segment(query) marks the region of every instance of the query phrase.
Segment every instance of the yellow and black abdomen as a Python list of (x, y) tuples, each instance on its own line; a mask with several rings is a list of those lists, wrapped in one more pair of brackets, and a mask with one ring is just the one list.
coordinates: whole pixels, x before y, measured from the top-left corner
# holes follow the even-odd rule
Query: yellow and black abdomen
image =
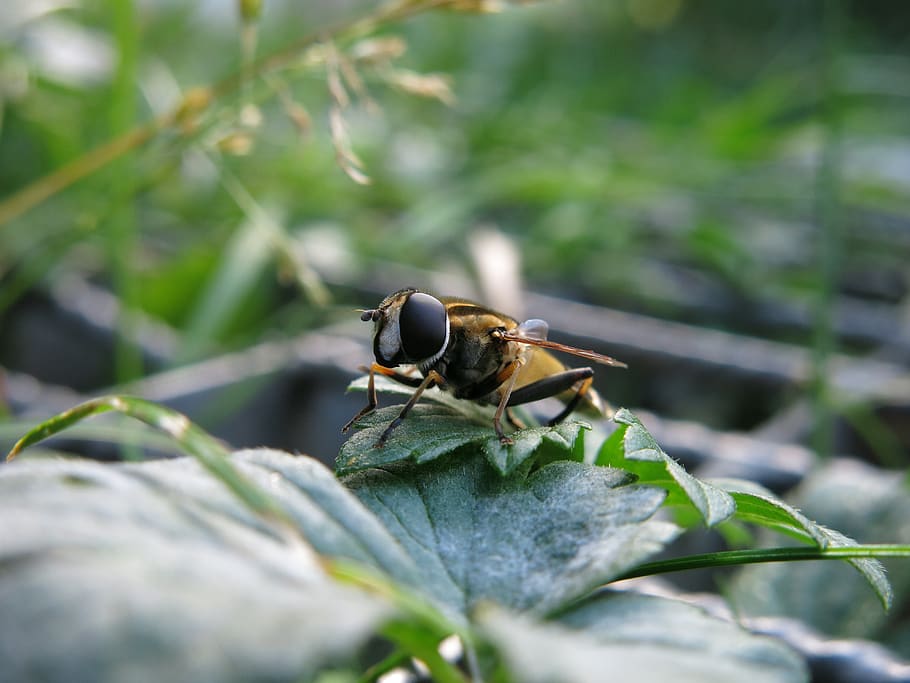
[[(569, 368), (554, 355), (542, 348), (531, 346), (526, 346), (526, 357), (527, 361), (520, 371), (514, 390), (531, 385), (536, 382), (564, 372)], [(589, 386), (582, 395), (576, 409), (579, 412), (594, 417), (610, 417), (613, 411), (610, 407), (594, 389)], [(558, 393), (555, 397), (565, 404), (569, 404), (577, 394), (578, 386), (571, 389)]]
[(568, 368), (554, 356), (530, 340), (526, 343), (516, 339), (504, 339), (499, 333), (514, 333), (521, 328), (517, 320), (470, 301), (454, 298), (443, 298), (450, 326), (449, 346), (433, 368), (445, 378), (447, 385), (443, 387), (457, 397), (499, 404), (505, 391), (509, 390), (510, 367), (518, 360), (524, 361), (518, 368), (508, 405), (518, 405), (554, 396), (571, 408), (593, 416), (605, 416), (611, 412), (600, 397), (590, 386), (593, 373), (589, 368)]

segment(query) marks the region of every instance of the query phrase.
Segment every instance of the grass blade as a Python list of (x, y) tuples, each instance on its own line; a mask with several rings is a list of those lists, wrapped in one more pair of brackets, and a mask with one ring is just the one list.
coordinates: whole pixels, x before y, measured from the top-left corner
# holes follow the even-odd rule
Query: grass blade
[(118, 412), (143, 422), (171, 436), (185, 453), (197, 459), (203, 467), (214, 475), (254, 512), (272, 518), (285, 519), (284, 513), (275, 503), (272, 498), (241, 476), (228, 459), (230, 451), (216, 439), (189, 420), (185, 415), (153, 402), (136, 397), (117, 395), (109, 395), (84, 402), (39, 424), (25, 434), (13, 447), (7, 456), (7, 461), (11, 461), (23, 450), (63, 431), (86, 418), (112, 411)]

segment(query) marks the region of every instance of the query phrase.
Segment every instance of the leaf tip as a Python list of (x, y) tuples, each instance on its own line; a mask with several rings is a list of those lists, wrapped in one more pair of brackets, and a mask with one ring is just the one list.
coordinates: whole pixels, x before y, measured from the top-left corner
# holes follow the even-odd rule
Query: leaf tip
[(19, 439), (7, 454), (5, 460), (7, 463), (11, 462), (26, 448), (33, 443), (32, 436), (32, 432), (30, 432)]
[(628, 409), (624, 407), (618, 407), (615, 411), (611, 418), (613, 422), (621, 425), (632, 426), (640, 424), (640, 420)]
[(881, 590), (875, 590), (882, 604), (884, 611), (889, 612), (893, 605), (893, 599), (894, 597), (893, 588), (890, 582), (886, 582)]

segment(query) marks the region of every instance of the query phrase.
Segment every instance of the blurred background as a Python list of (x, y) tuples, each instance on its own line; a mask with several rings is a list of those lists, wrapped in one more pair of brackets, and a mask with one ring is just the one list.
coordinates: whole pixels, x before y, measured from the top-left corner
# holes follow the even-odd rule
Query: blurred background
[[(352, 309), (375, 305), (384, 294), (407, 284), (479, 299), (520, 317), (543, 317), (560, 340), (592, 346), (630, 362), (631, 371), (599, 371), (596, 385), (614, 403), (720, 431), (748, 432), (770, 442), (799, 443), (823, 454), (850, 452), (894, 469), (906, 465), (910, 440), (910, 307), (910, 9), (887, 2), (767, 1), (734, 8), (721, 1), (601, 0), (503, 4), (501, 13), (414, 9), (411, 18), (378, 18), (394, 3), (245, 1), (196, 3), (50, 0), (17, 4), (0, 19), (0, 364), (5, 370), (0, 399), (9, 418), (49, 415), (75, 398), (119, 388), (177, 405), (237, 446), (269, 444), (333, 459), (340, 439), (335, 429), (361, 400), (342, 396), (349, 376), (369, 359), (368, 330)], [(671, 440), (710, 438), (666, 425)], [(378, 21), (355, 34), (343, 29), (366, 16)], [(255, 59), (277, 53), (285, 60), (267, 69)], [(491, 9), (492, 3), (464, 3), (462, 9)], [(6, 444), (20, 427), (1, 432)]]
[[(475, 298), (516, 316), (546, 318), (553, 339), (599, 350), (629, 362), (630, 370), (598, 370), (595, 386), (614, 404), (636, 410), (667, 451), (701, 473), (749, 476), (787, 493), (830, 456), (854, 457), (847, 480), (869, 484), (863, 495), (877, 520), (906, 508), (904, 475), (910, 447), (910, 4), (879, 1), (774, 0), (735, 5), (721, 0), (575, 0), (503, 4), (465, 1), (443, 11), (426, 9), (434, 2), (290, 1), (44, 0), (14, 3), (0, 14), (0, 448), (7, 449), (27, 427), (90, 396), (123, 391), (170, 404), (236, 447), (265, 445), (309, 453), (331, 464), (341, 441), (339, 429), (365, 400), (344, 390), (370, 357), (369, 330), (355, 311), (406, 285)], [(81, 426), (52, 447), (107, 458), (123, 457), (122, 444), (169, 450), (146, 430), (111, 419)], [(876, 539), (866, 518), (853, 533), (868, 540), (910, 541), (909, 512)], [(863, 635), (889, 625), (872, 617), (858, 632)], [(907, 629), (895, 634), (890, 639), (910, 651)]]

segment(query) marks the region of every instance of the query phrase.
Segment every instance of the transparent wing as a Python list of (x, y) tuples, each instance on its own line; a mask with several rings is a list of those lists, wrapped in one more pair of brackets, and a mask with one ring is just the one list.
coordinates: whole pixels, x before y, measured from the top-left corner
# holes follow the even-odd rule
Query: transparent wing
[(545, 348), (570, 354), (609, 366), (627, 368), (627, 364), (611, 357), (588, 349), (583, 349), (547, 340), (546, 335), (549, 327), (543, 320), (533, 319), (520, 324), (515, 333), (503, 332), (499, 334), (501, 339)]

